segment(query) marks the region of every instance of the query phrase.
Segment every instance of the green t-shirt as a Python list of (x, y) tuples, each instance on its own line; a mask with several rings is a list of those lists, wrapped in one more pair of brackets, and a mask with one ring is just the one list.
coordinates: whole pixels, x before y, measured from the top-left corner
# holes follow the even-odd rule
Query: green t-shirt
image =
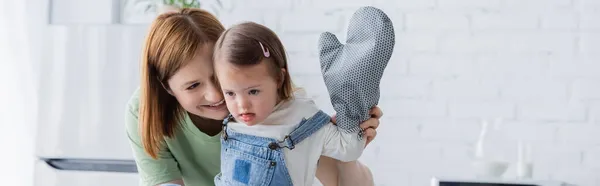
[(179, 179), (183, 179), (186, 186), (203, 186), (214, 185), (214, 178), (220, 171), (220, 134), (214, 136), (210, 136), (200, 131), (192, 122), (187, 112), (184, 119), (180, 124), (181, 127), (175, 132), (174, 138), (165, 138), (166, 148), (159, 152), (159, 159), (154, 159), (146, 154), (142, 145), (138, 127), (139, 97), (139, 87), (134, 93), (128, 102), (126, 114), (126, 128), (130, 143), (132, 147), (140, 178), (140, 185), (148, 185), (152, 186), (166, 182)]

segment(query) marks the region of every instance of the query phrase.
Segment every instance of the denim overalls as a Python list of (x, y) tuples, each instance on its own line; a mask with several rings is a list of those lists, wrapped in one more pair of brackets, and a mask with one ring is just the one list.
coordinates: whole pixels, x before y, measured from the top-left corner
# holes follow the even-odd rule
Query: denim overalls
[(294, 149), (294, 146), (313, 134), (330, 122), (330, 117), (322, 111), (318, 111), (315, 115), (310, 118), (302, 120), (296, 129), (295, 129), (281, 141), (270, 138), (254, 136), (235, 132), (228, 129), (227, 124), (232, 119), (231, 115), (223, 121), (223, 135), (221, 139), (221, 172), (214, 178), (216, 186), (237, 186), (241, 185), (248, 186), (293, 186), (292, 181), (285, 163), (283, 148)]

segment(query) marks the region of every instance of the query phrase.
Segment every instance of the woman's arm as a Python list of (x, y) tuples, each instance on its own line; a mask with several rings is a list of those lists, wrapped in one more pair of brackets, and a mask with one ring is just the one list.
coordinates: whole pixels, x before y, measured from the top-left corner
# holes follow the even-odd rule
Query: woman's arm
[[(324, 186), (353, 185), (367, 186), (374, 185), (374, 181), (373, 176), (369, 168), (358, 161), (345, 162), (341, 162), (335, 159), (324, 156), (321, 156), (318, 164), (316, 176)], [(372, 118), (364, 122), (360, 125), (362, 129), (364, 129), (367, 140), (367, 145), (374, 139), (377, 133), (376, 129), (379, 125), (379, 118), (383, 115), (382, 110), (375, 106), (370, 112)], [(332, 120), (335, 124), (335, 115)]]
[(346, 162), (342, 162), (332, 158), (324, 156), (320, 156), (319, 162), (316, 175), (320, 182), (325, 186), (346, 186), (350, 185), (365, 186), (374, 186), (373, 176), (369, 168), (363, 164), (358, 161)]
[(324, 186), (338, 186), (339, 178), (339, 173), (337, 165), (339, 161), (329, 157), (325, 156), (321, 156), (319, 159), (316, 174), (316, 176), (322, 184)]
[(338, 162), (337, 166), (339, 173), (339, 185), (344, 186), (354, 185), (361, 186), (374, 186), (374, 181), (373, 176), (370, 170), (367, 166), (363, 164), (358, 161), (354, 161), (352, 162)]
[(183, 185), (181, 174), (177, 163), (167, 148), (161, 149), (158, 154), (159, 158), (155, 160), (146, 153), (142, 145), (138, 127), (138, 121), (139, 99), (136, 97), (138, 93), (137, 90), (133, 97), (128, 104), (125, 115), (126, 117), (126, 131), (129, 143), (133, 151), (134, 157), (140, 178), (140, 185), (149, 186), (158, 185), (164, 183), (177, 183)]

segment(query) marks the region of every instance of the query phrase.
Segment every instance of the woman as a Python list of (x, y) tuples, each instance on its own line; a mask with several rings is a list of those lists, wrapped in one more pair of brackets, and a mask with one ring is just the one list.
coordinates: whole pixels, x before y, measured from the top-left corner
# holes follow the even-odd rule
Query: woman
[[(141, 63), (141, 80), (140, 89), (136, 90), (129, 102), (126, 115), (127, 133), (132, 146), (142, 185), (156, 185), (164, 183), (173, 183), (189, 185), (214, 185), (213, 178), (220, 170), (220, 136), (222, 119), (226, 117), (228, 112), (214, 75), (212, 57), (214, 44), (225, 27), (210, 13), (197, 9), (183, 9), (178, 11), (162, 14), (155, 19), (151, 26), (145, 42)], [(330, 158), (322, 157), (317, 172), (317, 177), (326, 185), (338, 185), (338, 178), (341, 178), (339, 183), (349, 183), (361, 185), (373, 185), (370, 170), (358, 162), (340, 163)], [(374, 117), (361, 124), (369, 142), (376, 135), (375, 129), (379, 123), (378, 119), (382, 113), (377, 107), (371, 110)]]

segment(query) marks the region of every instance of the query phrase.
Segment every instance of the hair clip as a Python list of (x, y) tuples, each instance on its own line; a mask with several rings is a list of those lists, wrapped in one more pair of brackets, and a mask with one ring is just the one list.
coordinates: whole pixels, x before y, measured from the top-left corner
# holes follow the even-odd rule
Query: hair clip
[(265, 48), (261, 42), (259, 42), (259, 46), (260, 45), (263, 52), (264, 56), (268, 58), (269, 56), (270, 58), (270, 51), (269, 53), (268, 49)]

